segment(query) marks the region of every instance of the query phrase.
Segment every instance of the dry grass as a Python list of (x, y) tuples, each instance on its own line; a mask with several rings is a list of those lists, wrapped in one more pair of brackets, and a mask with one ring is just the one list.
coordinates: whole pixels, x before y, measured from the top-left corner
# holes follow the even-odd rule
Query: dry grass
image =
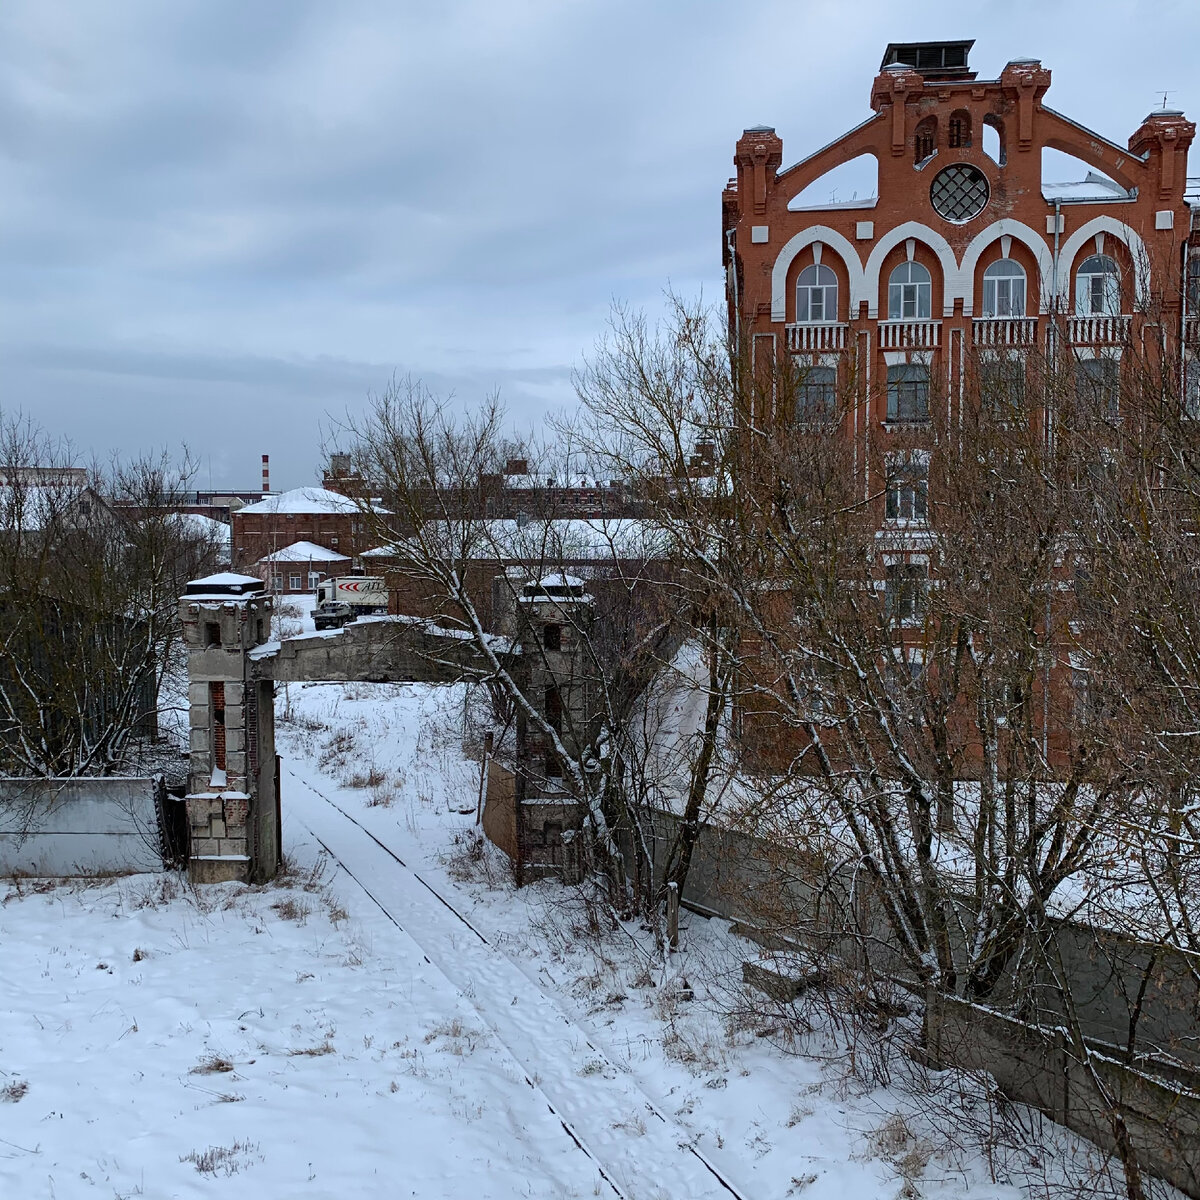
[(903, 1114), (895, 1113), (868, 1136), (868, 1144), (876, 1155), (890, 1162), (902, 1178), (911, 1183), (924, 1173), (934, 1152), (934, 1148), (928, 1139), (919, 1137), (914, 1133)]
[(373, 766), (369, 770), (352, 772), (344, 780), (345, 786), (358, 789), (376, 789), (386, 781), (386, 772), (377, 767)]
[(27, 1094), (29, 1087), (27, 1082), (16, 1078), (0, 1089), (0, 1101), (14, 1103), (18, 1102)]
[(191, 1162), (199, 1174), (215, 1177), (220, 1176), (230, 1177), (251, 1164), (254, 1158), (261, 1160), (258, 1150), (258, 1144), (240, 1141), (235, 1141), (231, 1147), (210, 1147), (203, 1151), (195, 1151), (180, 1157), (180, 1162)]
[(272, 910), (285, 920), (293, 921), (299, 924), (304, 924), (312, 911), (308, 904), (300, 899), (289, 896), (271, 905)]
[(307, 1057), (321, 1057), (335, 1053), (335, 1047), (327, 1037), (325, 1040), (314, 1046), (289, 1050), (288, 1055), (292, 1057), (302, 1056)]
[(189, 1071), (192, 1075), (207, 1075), (233, 1072), (235, 1063), (225, 1057), (212, 1052)]
[(449, 877), (459, 883), (480, 883), (495, 890), (506, 886), (511, 882), (511, 871), (503, 853), (489, 843), (478, 830), (470, 829), (455, 833), (451, 846), (438, 860), (445, 866)]

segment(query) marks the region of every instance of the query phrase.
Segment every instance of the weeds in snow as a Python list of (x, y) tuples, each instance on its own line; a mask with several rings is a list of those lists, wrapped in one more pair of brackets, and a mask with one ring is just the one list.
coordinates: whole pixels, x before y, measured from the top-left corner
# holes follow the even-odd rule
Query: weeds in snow
[(229, 1059), (215, 1053), (211, 1053), (190, 1070), (189, 1074), (198, 1075), (206, 1075), (232, 1072), (235, 1064)]
[(15, 1079), (0, 1088), (0, 1101), (14, 1103), (18, 1102), (28, 1093), (29, 1086), (26, 1080)]
[(450, 878), (460, 883), (479, 883), (491, 889), (507, 887), (511, 881), (511, 872), (506, 857), (475, 829), (457, 831), (454, 835), (450, 849), (443, 853), (439, 859)]
[(335, 1047), (327, 1037), (325, 1040), (314, 1046), (289, 1050), (287, 1054), (291, 1057), (301, 1056), (306, 1057), (321, 1057), (335, 1053)]
[(291, 897), (287, 897), (270, 906), (282, 919), (296, 922), (298, 924), (304, 924), (311, 913), (311, 908), (302, 900)]
[(203, 1151), (195, 1151), (180, 1157), (179, 1161), (191, 1163), (200, 1175), (230, 1177), (256, 1161), (262, 1161), (262, 1156), (258, 1153), (259, 1147), (257, 1143), (235, 1141), (230, 1147), (210, 1147)]

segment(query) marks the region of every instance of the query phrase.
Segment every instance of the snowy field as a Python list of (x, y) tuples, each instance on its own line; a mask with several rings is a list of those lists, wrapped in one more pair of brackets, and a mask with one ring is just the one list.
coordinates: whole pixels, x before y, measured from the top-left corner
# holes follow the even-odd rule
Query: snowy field
[(978, 1083), (919, 1072), (896, 1048), (901, 1025), (855, 1044), (815, 1012), (803, 1037), (740, 992), (741, 961), (754, 951), (719, 922), (685, 914), (682, 950), (667, 964), (655, 958), (649, 936), (553, 882), (512, 890), (501, 858), (474, 834), (479, 765), (462, 756), (463, 690), (391, 685), (292, 685), (278, 696), (287, 875), (264, 889), (229, 885), (192, 890), (176, 875), (54, 885), (28, 881), (0, 885), (0, 1197), (75, 1197), (579, 1197), (873, 1200), (877, 1197), (1052, 1197), (1117, 1193), (1096, 1151), (1022, 1109), (995, 1116)]

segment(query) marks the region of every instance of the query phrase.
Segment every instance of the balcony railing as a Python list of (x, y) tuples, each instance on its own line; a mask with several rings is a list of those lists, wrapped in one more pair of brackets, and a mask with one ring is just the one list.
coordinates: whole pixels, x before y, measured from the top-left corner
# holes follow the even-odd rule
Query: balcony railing
[(845, 350), (847, 325), (843, 323), (794, 323), (786, 326), (787, 349), (791, 352), (833, 352)]
[(1106, 315), (1104, 316), (1082, 316), (1068, 317), (1066, 323), (1067, 342), (1072, 345), (1121, 344), (1129, 341), (1131, 325), (1131, 315)]
[(1032, 317), (1019, 318), (984, 318), (974, 319), (972, 323), (972, 337), (975, 345), (985, 347), (1031, 347), (1036, 343), (1037, 319)]
[(941, 321), (919, 320), (917, 321), (883, 321), (879, 323), (879, 345), (882, 350), (914, 349), (936, 349), (940, 344), (940, 331)]
[(1193, 344), (1200, 343), (1200, 316), (1193, 316), (1186, 318), (1184, 332), (1185, 343)]

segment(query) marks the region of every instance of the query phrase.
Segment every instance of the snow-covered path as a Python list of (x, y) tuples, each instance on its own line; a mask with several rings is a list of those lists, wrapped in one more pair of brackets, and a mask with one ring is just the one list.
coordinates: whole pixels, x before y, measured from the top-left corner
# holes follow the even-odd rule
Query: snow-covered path
[(748, 1196), (724, 1164), (718, 1166), (692, 1146), (693, 1136), (660, 1110), (627, 1072), (615, 1065), (538, 985), (402, 860), (398, 853), (305, 779), (291, 771), (287, 813), (311, 832), (358, 886), (419, 946), (424, 954), (458, 989), (524, 1073), (531, 1086), (530, 1104), (548, 1104), (580, 1147), (595, 1162), (614, 1191), (630, 1200), (661, 1197), (718, 1198)]

